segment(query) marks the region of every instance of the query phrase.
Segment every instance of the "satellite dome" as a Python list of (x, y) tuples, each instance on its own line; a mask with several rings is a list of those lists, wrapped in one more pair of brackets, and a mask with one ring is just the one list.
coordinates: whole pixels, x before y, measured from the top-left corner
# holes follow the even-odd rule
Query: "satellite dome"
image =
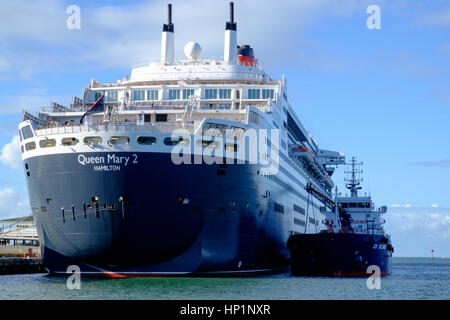
[(197, 59), (200, 55), (201, 51), (201, 47), (199, 43), (191, 41), (186, 44), (184, 48), (184, 52), (187, 58), (190, 59)]

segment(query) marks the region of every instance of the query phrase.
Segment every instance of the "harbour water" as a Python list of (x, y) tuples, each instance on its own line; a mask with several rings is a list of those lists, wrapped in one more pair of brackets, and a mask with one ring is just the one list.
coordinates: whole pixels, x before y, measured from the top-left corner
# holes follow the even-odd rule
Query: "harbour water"
[(141, 299), (192, 299), (199, 300), (260, 299), (264, 300), (277, 299), (388, 299), (450, 299), (450, 259), (434, 258), (397, 258), (393, 257), (393, 274), (381, 278), (381, 288), (369, 290), (367, 286), (367, 278), (292, 277), (288, 273), (266, 276), (234, 278), (203, 278), (193, 277), (171, 278), (149, 278), (95, 279), (82, 277), (80, 290), (75, 289), (69, 290), (66, 284), (67, 277), (39, 274), (17, 275), (6, 275), (0, 276), (0, 299), (24, 300), (35, 299)]

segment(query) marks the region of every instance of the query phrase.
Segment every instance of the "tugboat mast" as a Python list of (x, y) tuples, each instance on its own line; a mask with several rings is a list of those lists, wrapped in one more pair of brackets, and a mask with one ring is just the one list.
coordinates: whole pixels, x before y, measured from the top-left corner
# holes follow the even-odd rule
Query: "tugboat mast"
[(350, 164), (347, 165), (351, 167), (351, 171), (345, 171), (346, 175), (347, 174), (351, 176), (349, 178), (345, 178), (346, 184), (346, 188), (350, 190), (351, 194), (351, 197), (358, 197), (358, 190), (363, 189), (361, 188), (363, 187), (359, 186), (361, 181), (364, 180), (359, 175), (363, 172), (360, 168), (360, 166), (364, 163), (360, 162), (357, 162), (355, 158), (356, 157), (352, 157)]

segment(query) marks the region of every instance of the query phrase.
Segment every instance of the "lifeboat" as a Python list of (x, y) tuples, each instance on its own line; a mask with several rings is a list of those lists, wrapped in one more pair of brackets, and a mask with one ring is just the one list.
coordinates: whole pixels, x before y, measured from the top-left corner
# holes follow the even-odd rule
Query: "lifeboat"
[(334, 184), (330, 177), (326, 172), (324, 168), (319, 164), (315, 156), (311, 151), (311, 150), (303, 146), (297, 146), (291, 148), (291, 157), (300, 162), (305, 169), (322, 185), (327, 188), (333, 188)]

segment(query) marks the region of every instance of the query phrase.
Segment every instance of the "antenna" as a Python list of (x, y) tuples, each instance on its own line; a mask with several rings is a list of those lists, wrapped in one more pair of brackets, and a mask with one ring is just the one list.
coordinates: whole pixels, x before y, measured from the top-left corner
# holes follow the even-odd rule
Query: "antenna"
[(234, 22), (234, 3), (232, 2), (230, 2), (230, 23), (233, 24)]
[(172, 24), (172, 4), (168, 4), (168, 23), (169, 25)]
[(358, 190), (362, 189), (362, 188), (359, 183), (363, 180), (360, 176), (363, 171), (359, 168), (362, 164), (362, 162), (357, 162), (355, 157), (352, 157), (351, 162), (346, 166), (350, 167), (350, 171), (346, 171), (344, 172), (350, 176), (343, 179), (349, 183), (346, 183), (346, 188), (350, 190), (351, 194), (351, 197), (358, 197)]

